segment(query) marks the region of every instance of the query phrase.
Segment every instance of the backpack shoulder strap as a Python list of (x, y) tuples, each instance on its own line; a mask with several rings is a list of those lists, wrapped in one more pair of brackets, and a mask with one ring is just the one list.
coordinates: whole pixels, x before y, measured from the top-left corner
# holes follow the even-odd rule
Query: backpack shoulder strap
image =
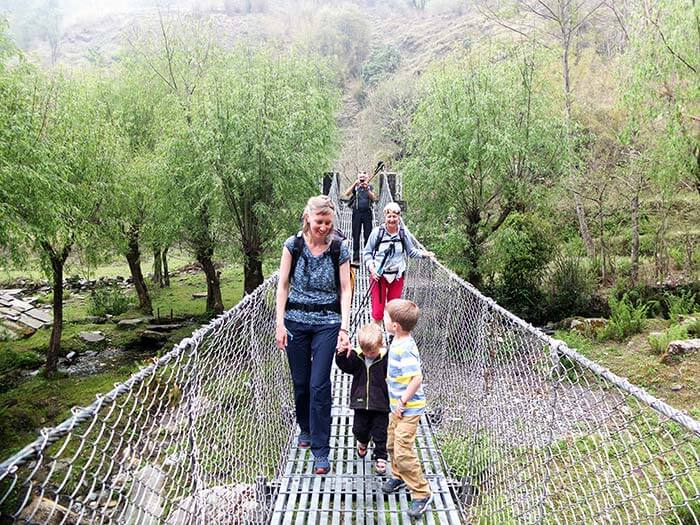
[(404, 228), (402, 224), (400, 224), (399, 227), (399, 236), (402, 247), (403, 252), (405, 253), (406, 251), (406, 243), (405, 239), (406, 237), (406, 233)]
[(298, 260), (302, 253), (304, 244), (304, 240), (302, 231), (299, 231), (295, 237), (293, 246), (291, 251), (292, 259), (290, 268), (290, 272), (288, 278), (290, 283), (293, 278), (295, 270)]
[(374, 258), (381, 242), (386, 231), (383, 225), (380, 225), (378, 231), (376, 240), (373, 249), (372, 254), (372, 258)]
[(340, 292), (340, 279), (339, 262), (341, 251), (341, 247), (342, 241), (336, 238), (334, 238), (331, 242), (329, 250), (334, 269), (335, 277), (335, 283), (339, 294)]

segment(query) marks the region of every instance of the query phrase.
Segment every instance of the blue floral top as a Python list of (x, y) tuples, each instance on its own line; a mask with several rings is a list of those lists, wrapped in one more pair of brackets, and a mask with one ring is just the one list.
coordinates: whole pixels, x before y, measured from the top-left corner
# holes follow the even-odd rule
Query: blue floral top
[[(335, 282), (335, 272), (330, 252), (330, 248), (318, 256), (313, 256), (305, 242), (290, 283), (289, 301), (304, 304), (331, 304), (340, 298)], [(309, 312), (286, 309), (284, 319), (302, 323), (315, 325), (341, 323), (341, 315), (335, 312)], [(349, 260), (349, 251), (346, 243), (342, 243), (339, 260), (340, 265)], [(290, 236), (283, 245), (292, 253), (296, 236)]]

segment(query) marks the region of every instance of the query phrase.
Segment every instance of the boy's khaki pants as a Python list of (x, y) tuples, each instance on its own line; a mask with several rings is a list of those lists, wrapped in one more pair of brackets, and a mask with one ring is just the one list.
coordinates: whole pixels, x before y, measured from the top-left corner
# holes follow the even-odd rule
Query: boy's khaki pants
[(392, 472), (395, 477), (403, 480), (410, 490), (413, 499), (420, 499), (427, 498), (431, 493), (430, 487), (423, 474), (422, 468), (414, 450), (414, 444), (421, 415), (403, 416), (400, 420), (392, 412), (389, 417), (387, 448), (392, 464)]

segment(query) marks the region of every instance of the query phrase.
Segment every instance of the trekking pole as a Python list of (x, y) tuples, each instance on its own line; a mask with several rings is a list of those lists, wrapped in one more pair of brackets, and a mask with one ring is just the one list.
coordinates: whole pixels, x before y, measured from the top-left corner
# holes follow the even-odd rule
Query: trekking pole
[[(370, 284), (359, 306), (358, 311), (361, 312), (366, 305), (367, 300), (370, 296), (372, 287), (379, 284), (379, 282), (374, 280), (370, 275)], [(388, 257), (394, 253), (394, 245), (392, 244), (390, 249), (385, 252), (381, 263), (376, 272), (380, 279), (383, 273), (385, 264)], [(354, 336), (360, 316), (355, 315), (350, 328), (349, 335), (350, 340)]]

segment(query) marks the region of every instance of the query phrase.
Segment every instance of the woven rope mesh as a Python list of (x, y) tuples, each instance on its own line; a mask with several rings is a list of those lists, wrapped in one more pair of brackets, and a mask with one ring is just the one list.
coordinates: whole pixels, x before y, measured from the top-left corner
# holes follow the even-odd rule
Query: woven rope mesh
[[(423, 315), (415, 333), (421, 354), (429, 406), (428, 418), (464, 510), (464, 523), (503, 524), (527, 523), (700, 524), (700, 424), (514, 317), (441, 265), (427, 260), (411, 260), (405, 295), (420, 305)], [(129, 524), (264, 523), (270, 518), (275, 484), (294, 441), (295, 429), (291, 383), (284, 355), (274, 346), (274, 298), (277, 276), (271, 277), (237, 306), (185, 340), (156, 363), (144, 369), (54, 429), (46, 429), (38, 440), (0, 465), (0, 505), (4, 521), (23, 523), (125, 523)], [(341, 228), (350, 233), (350, 211), (339, 203), (337, 179), (329, 192), (338, 205)], [(392, 197), (386, 182), (382, 184), (377, 216)]]

